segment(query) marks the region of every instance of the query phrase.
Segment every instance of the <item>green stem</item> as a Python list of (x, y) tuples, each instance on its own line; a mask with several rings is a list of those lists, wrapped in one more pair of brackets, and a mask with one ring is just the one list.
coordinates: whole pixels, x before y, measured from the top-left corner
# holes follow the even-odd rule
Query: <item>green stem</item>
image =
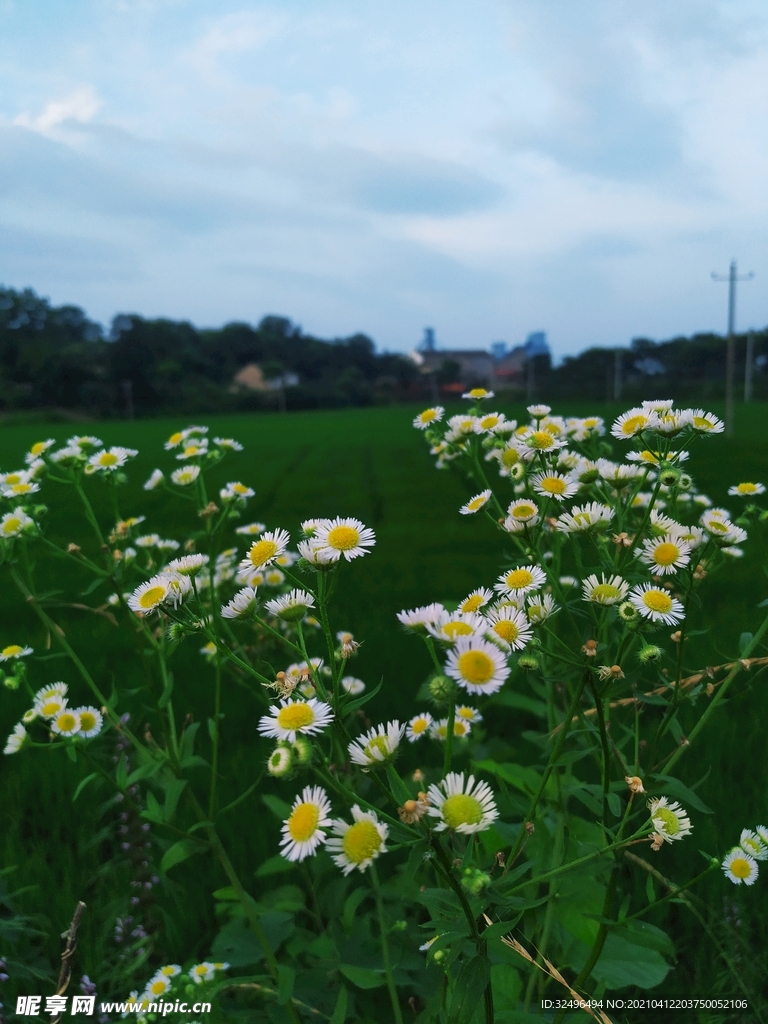
[(602, 824), (606, 825), (608, 816), (608, 797), (610, 785), (610, 752), (607, 734), (603, 703), (601, 693), (593, 677), (590, 683), (595, 702), (596, 711), (603, 755), (602, 764)]
[(403, 1024), (403, 1019), (393, 973), (382, 897), (380, 883), (375, 863), (370, 865), (370, 873), (377, 911), (385, 973), (395, 1024)]

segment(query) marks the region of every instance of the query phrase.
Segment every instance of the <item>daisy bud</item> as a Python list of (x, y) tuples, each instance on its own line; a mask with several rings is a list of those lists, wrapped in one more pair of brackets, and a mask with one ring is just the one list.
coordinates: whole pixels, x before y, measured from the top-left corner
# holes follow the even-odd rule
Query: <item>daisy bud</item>
[(267, 760), (267, 769), (270, 775), (277, 778), (284, 777), (289, 774), (293, 766), (293, 754), (290, 746), (279, 744)]
[(678, 482), (678, 489), (682, 491), (689, 491), (693, 485), (693, 481), (690, 475), (685, 473), (681, 473)]
[(638, 655), (639, 659), (642, 664), (646, 664), (657, 661), (661, 657), (663, 653), (662, 649), (654, 645), (647, 645), (641, 649)]
[(310, 740), (303, 736), (297, 736), (291, 748), (292, 752), (295, 757), (298, 764), (302, 766), (306, 766), (311, 762), (313, 749)]
[(18, 689), (19, 685), (19, 680), (16, 676), (10, 675), (12, 676), (6, 676), (3, 680), (4, 686), (9, 690), (13, 691)]
[(598, 669), (598, 675), (601, 680), (615, 679), (616, 680), (625, 678), (623, 671), (619, 665), (613, 665), (611, 666), (603, 666)]
[(464, 870), (461, 880), (461, 886), (471, 894), (477, 896), (491, 883), (491, 877), (487, 873), (475, 868), (467, 867)]
[(640, 613), (631, 601), (626, 601), (618, 606), (618, 615), (625, 623), (629, 624), (636, 623), (640, 617)]
[(518, 666), (526, 671), (536, 671), (539, 667), (539, 661), (534, 655), (524, 654), (518, 658)]
[(660, 467), (659, 478), (662, 485), (669, 487), (671, 487), (678, 483), (682, 474), (676, 467), (668, 465), (663, 465)]
[(457, 690), (456, 685), (451, 679), (446, 676), (440, 675), (432, 678), (429, 682), (429, 688), (430, 696), (434, 703), (438, 705), (450, 703), (455, 698)]
[(670, 635), (670, 639), (675, 643), (679, 643), (682, 638), (682, 634), (680, 630), (677, 630)]
[(583, 645), (581, 649), (582, 653), (589, 657), (595, 657), (597, 653), (597, 641), (590, 639)]
[(636, 776), (628, 776), (624, 778), (626, 783), (633, 794), (642, 793), (646, 792), (641, 778)]
[(423, 792), (419, 792), (418, 799), (405, 801), (404, 805), (398, 808), (398, 813), (400, 820), (406, 824), (413, 824), (418, 823), (427, 812), (429, 804), (427, 794)]

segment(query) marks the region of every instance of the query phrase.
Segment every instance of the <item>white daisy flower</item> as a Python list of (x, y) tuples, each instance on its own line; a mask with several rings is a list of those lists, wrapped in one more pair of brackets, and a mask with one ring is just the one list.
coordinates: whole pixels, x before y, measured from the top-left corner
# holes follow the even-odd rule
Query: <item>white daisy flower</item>
[(407, 724), (405, 735), (408, 741), (412, 743), (428, 734), (433, 722), (432, 715), (428, 712), (424, 712), (414, 716)]
[(326, 556), (331, 561), (338, 561), (342, 556), (348, 561), (368, 553), (368, 549), (376, 544), (374, 532), (357, 519), (336, 517), (332, 520), (326, 520), (319, 525), (313, 541), (319, 553)]
[(138, 455), (138, 450), (126, 448), (119, 446), (114, 446), (109, 449), (105, 449), (91, 456), (87, 461), (87, 466), (92, 467), (92, 471), (107, 472), (113, 472), (125, 465), (128, 459)]
[(529, 621), (532, 626), (540, 625), (559, 610), (552, 597), (551, 594), (537, 594), (527, 599), (526, 608), (526, 613)]
[(477, 612), (489, 602), (494, 596), (492, 591), (486, 588), (478, 588), (470, 593), (466, 598), (459, 602), (458, 611), (462, 613), (473, 613)]
[(620, 440), (629, 439), (646, 430), (654, 430), (658, 419), (656, 412), (650, 409), (638, 408), (633, 408), (622, 414), (615, 421), (611, 429), (611, 434)]
[(36, 696), (33, 710), (41, 717), (51, 719), (66, 709), (68, 703), (66, 698), (62, 693), (54, 691), (51, 687), (47, 692), (43, 691), (37, 691), (41, 694), (45, 693), (45, 695)]
[(42, 688), (37, 691), (35, 695), (35, 701), (37, 702), (46, 700), (52, 697), (57, 697), (61, 698), (65, 697), (68, 691), (68, 685), (60, 681)]
[(515, 467), (521, 466), (521, 457), (514, 441), (510, 441), (503, 449), (494, 449), (486, 455), (486, 460), (496, 459), (499, 464), (499, 475), (506, 477), (517, 471)]
[(47, 440), (34, 443), (31, 447), (29, 451), (25, 456), (25, 461), (28, 465), (36, 460), (41, 456), (56, 443), (55, 439), (49, 439)]
[(502, 428), (505, 422), (505, 414), (497, 412), (490, 412), (480, 416), (475, 423), (475, 433), (482, 434), (495, 433), (497, 429)]
[(10, 661), (25, 657), (33, 653), (33, 649), (27, 646), (23, 647), (17, 644), (11, 644), (0, 650), (0, 662)]
[(637, 465), (618, 464), (606, 459), (597, 459), (597, 465), (599, 476), (618, 491), (634, 480), (645, 475), (646, 470)]
[(420, 430), (425, 430), (431, 425), (442, 420), (444, 413), (444, 408), (439, 406), (426, 409), (415, 417), (413, 421), (413, 426)]
[(173, 483), (179, 486), (188, 486), (194, 483), (200, 475), (200, 466), (195, 464), (186, 466), (175, 470), (171, 473), (171, 479)]
[(527, 407), (527, 411), (529, 415), (536, 419), (539, 419), (543, 417), (547, 417), (551, 412), (551, 407), (544, 404), (533, 404)]
[(505, 594), (520, 595), (540, 589), (546, 583), (546, 575), (540, 567), (532, 564), (528, 564), (510, 570), (498, 578), (498, 582), (495, 585), (495, 590), (499, 593)]
[(143, 489), (147, 491), (150, 491), (155, 489), (163, 483), (165, 478), (163, 472), (159, 469), (154, 469), (150, 476), (144, 484)]
[(3, 753), (6, 755), (10, 755), (19, 751), (25, 743), (27, 736), (27, 731), (20, 722), (14, 726), (13, 732), (8, 736)]
[(344, 676), (341, 680), (341, 686), (347, 693), (355, 697), (365, 691), (365, 683), (361, 680), (353, 676)]
[(684, 608), (680, 601), (670, 596), (667, 591), (650, 583), (634, 586), (629, 594), (629, 599), (637, 609), (644, 617), (670, 625), (675, 625), (684, 619)]
[(393, 720), (382, 726), (374, 726), (348, 745), (349, 754), (352, 761), (367, 770), (373, 767), (380, 766), (390, 761), (396, 756), (398, 747), (404, 736), (405, 728), (399, 721)]
[(244, 502), (255, 495), (255, 491), (251, 488), (238, 481), (227, 483), (224, 487), (220, 489), (220, 498), (224, 501), (230, 501), (237, 500)]
[(443, 609), (433, 622), (426, 624), (427, 631), (436, 638), (446, 643), (454, 643), (458, 638), (476, 635), (484, 629), (485, 621), (482, 615), (474, 613), (449, 612)]
[(213, 443), (224, 449), (238, 452), (243, 450), (243, 445), (237, 441), (231, 438), (213, 437)]
[(207, 981), (213, 980), (215, 973), (215, 965), (209, 962), (203, 962), (192, 967), (188, 973), (189, 977), (197, 984)]
[(465, 515), (474, 514), (484, 507), (491, 498), (492, 492), (490, 489), (486, 489), (475, 496), (462, 506), (459, 510), (460, 514)]
[[(165, 579), (167, 586), (167, 590), (165, 601), (175, 608), (179, 606), (183, 600), (192, 590), (192, 582), (188, 575), (166, 571), (154, 578), (153, 582), (159, 579)], [(131, 606), (129, 598), (129, 607)]]
[(659, 433), (670, 437), (679, 433), (688, 426), (692, 424), (692, 410), (671, 410), (658, 416), (658, 420), (655, 429)]
[(267, 602), (265, 607), (268, 612), (288, 622), (296, 622), (305, 617), (310, 610), (316, 606), (313, 596), (303, 589), (296, 588), (286, 594)]
[(141, 548), (149, 548), (157, 546), (160, 542), (161, 539), (158, 533), (153, 533), (140, 536), (135, 539), (135, 544)]
[(486, 617), (487, 629), (485, 636), (502, 647), (504, 651), (517, 650), (524, 648), (533, 635), (527, 618), (521, 611), (514, 608), (506, 607), (490, 610)]
[(735, 496), (748, 497), (765, 493), (765, 487), (762, 483), (742, 482), (729, 488), (728, 493), (729, 496)]
[[(430, 737), (439, 742), (446, 742), (448, 734), (448, 718), (444, 718), (433, 722), (430, 728)], [(454, 719), (453, 730), (453, 734), (455, 738), (462, 739), (466, 738), (471, 732), (471, 722), (465, 720), (458, 717)]]
[(164, 551), (175, 551), (179, 549), (180, 543), (173, 539), (159, 539), (156, 545), (159, 550)]
[(667, 797), (662, 796), (649, 801), (650, 814), (651, 820), (657, 833), (662, 836), (665, 841), (671, 842), (681, 839), (692, 832), (692, 826), (686, 812), (677, 801), (669, 801)]
[(618, 604), (625, 600), (629, 591), (629, 585), (620, 575), (607, 576), (603, 572), (598, 580), (597, 574), (592, 574), (582, 582), (583, 600), (606, 606)]
[(324, 828), (331, 825), (330, 811), (331, 805), (326, 792), (319, 786), (306, 786), (295, 799), (290, 814), (282, 825), (281, 853), (288, 861), (299, 862), (314, 854), (319, 846), (325, 842), (326, 836)]
[(72, 737), (80, 732), (80, 718), (77, 712), (69, 708), (65, 708), (51, 719), (50, 724), (51, 731), (56, 734), (65, 737)]
[(568, 512), (562, 513), (557, 519), (557, 529), (567, 533), (582, 532), (595, 528), (603, 528), (609, 525), (615, 514), (612, 508), (599, 502), (592, 502), (579, 506), (575, 506)]
[(257, 599), (257, 592), (255, 588), (251, 586), (246, 586), (237, 592), (233, 598), (226, 604), (221, 607), (221, 614), (223, 618), (232, 619), (241, 618), (250, 614), (254, 609)]
[(164, 449), (170, 451), (177, 447), (189, 436), (187, 431), (179, 431), (172, 434), (164, 444)]
[(163, 571), (168, 571), (188, 575), (194, 575), (209, 563), (209, 556), (201, 553), (193, 553), (171, 560)]
[(177, 460), (186, 460), (194, 458), (199, 458), (208, 454), (208, 439), (204, 437), (200, 438), (196, 438), (185, 444), (181, 452), (175, 456)]
[(19, 535), (34, 525), (32, 518), (27, 515), (22, 507), (18, 506), (12, 511), (5, 514), (0, 521), (0, 538), (4, 539), (8, 539)]
[(40, 490), (39, 484), (29, 481), (8, 485), (3, 485), (0, 489), (5, 498), (13, 498), (24, 497), (36, 493)]
[(298, 541), (297, 548), (299, 555), (312, 565), (319, 566), (330, 566), (335, 559), (332, 558), (331, 553), (328, 549), (320, 545), (315, 537)]
[(474, 776), (465, 777), (464, 773), (450, 772), (438, 787), (432, 783), (428, 790), (429, 805), (427, 814), (439, 819), (436, 831), (450, 830), (464, 834), (473, 834), (488, 829), (499, 816), (492, 791), (487, 783), (480, 781), (476, 782)]
[(556, 452), (567, 444), (566, 438), (556, 437), (549, 431), (545, 429), (536, 429), (526, 428), (524, 433), (517, 433), (512, 443), (523, 460), (529, 461), (538, 453)]
[(513, 521), (520, 524), (521, 528), (526, 525), (535, 523), (539, 521), (539, 509), (535, 501), (527, 498), (523, 498), (514, 501), (510, 504), (507, 510), (507, 517)]
[(558, 501), (562, 501), (576, 493), (579, 484), (571, 477), (552, 471), (536, 474), (532, 479), (532, 485), (535, 492), (544, 497), (553, 498)]
[(691, 419), (690, 424), (697, 433), (722, 433), (725, 428), (724, 423), (717, 417), (710, 413), (705, 412), (701, 409), (694, 409), (691, 413)]
[(736, 884), (752, 885), (757, 879), (759, 871), (757, 861), (751, 856), (738, 847), (729, 852), (724, 859), (721, 866), (727, 878)]
[(170, 583), (170, 575), (158, 575), (138, 586), (128, 600), (128, 605), (131, 610), (140, 615), (147, 615), (156, 610), (166, 599), (169, 595)]
[(470, 693), (490, 694), (500, 690), (510, 671), (503, 654), (495, 644), (477, 637), (460, 638), (448, 653), (446, 672)]
[(57, 464), (64, 464), (76, 462), (81, 463), (85, 454), (78, 446), (72, 445), (68, 445), (50, 454), (50, 460)]
[(103, 723), (103, 716), (99, 710), (91, 706), (85, 706), (73, 710), (79, 718), (79, 728), (78, 735), (84, 738), (92, 738), (100, 733)]
[(278, 569), (274, 566), (267, 568), (264, 574), (264, 585), (272, 587), (279, 587), (285, 582), (285, 575)]
[(157, 974), (163, 976), (171, 978), (180, 975), (182, 969), (179, 965), (173, 964), (166, 965), (158, 969)]
[(256, 522), (237, 527), (235, 530), (236, 533), (242, 535), (257, 535), (263, 533), (266, 529), (266, 524)]
[(338, 867), (347, 875), (356, 869), (362, 872), (377, 858), (383, 853), (387, 852), (386, 841), (389, 829), (385, 823), (379, 821), (374, 811), (362, 811), (358, 805), (354, 805), (351, 810), (353, 823), (349, 824), (342, 819), (335, 819), (332, 824), (333, 834), (326, 841), (326, 847)]
[(768, 847), (756, 832), (745, 828), (740, 835), (739, 844), (742, 850), (758, 861), (764, 860), (768, 860)]
[(238, 569), (238, 578), (242, 580), (248, 574), (265, 569), (286, 549), (290, 540), (289, 532), (281, 529), (271, 531), (267, 531), (256, 541), (252, 544), (246, 556), (240, 563)]
[(445, 613), (445, 609), (442, 604), (437, 603), (433, 603), (429, 605), (410, 610), (404, 610), (396, 614), (398, 621), (406, 628), (421, 633), (425, 632), (428, 626), (436, 622), (440, 616)]
[(462, 394), (462, 398), (477, 401), (484, 400), (488, 400), (494, 397), (494, 392), (483, 387), (471, 388), (468, 392)]
[(330, 705), (313, 698), (307, 701), (289, 699), (281, 701), (280, 707), (273, 707), (272, 714), (263, 716), (259, 722), (258, 731), (264, 736), (293, 742), (297, 735), (313, 735), (319, 733), (330, 724), (334, 716)]
[(67, 445), (72, 445), (81, 448), (103, 448), (104, 446), (102, 440), (97, 437), (90, 435), (75, 435), (67, 440)]
[(470, 706), (462, 705), (455, 708), (455, 717), (471, 724), (473, 724), (481, 722), (483, 717), (480, 712)]
[(652, 571), (655, 575), (671, 574), (690, 563), (690, 546), (680, 538), (679, 534), (670, 532), (658, 538), (646, 540), (639, 556), (640, 561), (651, 567)]

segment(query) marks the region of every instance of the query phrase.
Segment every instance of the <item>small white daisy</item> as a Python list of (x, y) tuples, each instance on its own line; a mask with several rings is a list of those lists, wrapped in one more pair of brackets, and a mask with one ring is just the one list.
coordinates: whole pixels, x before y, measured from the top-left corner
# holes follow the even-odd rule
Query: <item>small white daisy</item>
[(209, 556), (201, 553), (194, 553), (179, 557), (170, 561), (163, 571), (168, 571), (185, 575), (194, 575), (209, 563)]
[(558, 609), (551, 594), (537, 594), (527, 598), (526, 607), (526, 613), (528, 620), (532, 626), (537, 626), (551, 617)]
[(431, 425), (442, 420), (444, 413), (444, 408), (439, 406), (426, 409), (415, 417), (413, 421), (413, 426), (420, 430), (425, 430)]
[(125, 448), (120, 446), (115, 446), (94, 454), (87, 461), (87, 466), (92, 468), (92, 471), (105, 472), (113, 472), (125, 465), (127, 460), (139, 454), (137, 450)]
[(362, 872), (377, 858), (387, 851), (386, 842), (388, 835), (388, 826), (379, 820), (374, 811), (362, 811), (358, 805), (354, 805), (351, 811), (354, 822), (350, 824), (341, 819), (337, 819), (332, 822), (333, 834), (326, 841), (326, 847), (337, 865), (346, 876), (356, 869)]
[(646, 430), (655, 430), (658, 418), (656, 412), (649, 409), (635, 408), (629, 410), (618, 417), (611, 428), (611, 434), (621, 440), (632, 438)]
[(357, 519), (336, 517), (319, 525), (314, 540), (317, 550), (331, 561), (338, 561), (342, 556), (348, 561), (368, 553), (368, 549), (375, 545), (376, 541), (374, 532)]
[(100, 733), (103, 723), (103, 716), (99, 710), (91, 706), (84, 706), (74, 710), (74, 712), (79, 718), (79, 728), (78, 735), (84, 738), (90, 738), (94, 737)]
[(0, 650), (0, 662), (4, 662), (14, 660), (25, 657), (33, 653), (33, 649), (27, 646), (23, 646), (16, 644), (11, 644)]
[(403, 738), (406, 727), (397, 720), (393, 720), (382, 726), (374, 726), (348, 745), (349, 754), (352, 761), (367, 770), (373, 767), (384, 765), (396, 756), (399, 745)]
[(620, 575), (608, 576), (603, 572), (599, 580), (597, 575), (593, 574), (586, 578), (582, 583), (583, 600), (607, 606), (619, 604), (626, 598), (629, 591), (629, 585)]
[(265, 608), (269, 613), (278, 617), (287, 622), (296, 622), (302, 619), (308, 614), (309, 610), (315, 607), (314, 597), (306, 591), (297, 588), (292, 590), (287, 594), (266, 602)]
[(496, 591), (503, 594), (522, 595), (539, 589), (546, 583), (546, 575), (540, 567), (532, 564), (528, 564), (510, 570), (499, 577), (495, 587)]
[(178, 486), (188, 486), (194, 483), (200, 475), (200, 465), (190, 465), (174, 470), (171, 474), (171, 480)]
[(493, 592), (486, 588), (478, 588), (472, 592), (459, 603), (458, 610), (463, 613), (473, 613), (477, 612), (489, 602), (493, 597)]
[(65, 708), (51, 719), (50, 726), (52, 732), (67, 738), (77, 735), (80, 731), (80, 718), (78, 713), (71, 709)]
[(739, 844), (742, 850), (758, 861), (764, 860), (768, 860), (768, 847), (756, 832), (745, 828), (740, 835)]
[(428, 712), (424, 712), (411, 718), (407, 725), (405, 735), (408, 741), (412, 743), (424, 736), (428, 734), (433, 721), (431, 714)]
[(680, 601), (670, 596), (667, 591), (649, 583), (633, 587), (629, 594), (629, 599), (637, 609), (644, 617), (670, 625), (675, 625), (684, 618), (684, 608)]
[(263, 570), (273, 562), (278, 555), (285, 551), (290, 540), (290, 536), (288, 532), (282, 529), (267, 531), (256, 541), (252, 544), (245, 558), (240, 562), (238, 570), (238, 579), (244, 579), (245, 574), (251, 574), (256, 570)]
[(341, 680), (341, 685), (344, 690), (353, 697), (364, 692), (365, 688), (365, 683), (361, 680), (352, 676), (344, 676)]
[(263, 533), (266, 529), (266, 524), (255, 522), (249, 524), (243, 525), (236, 528), (235, 533), (242, 535), (257, 535)]
[(226, 483), (226, 486), (220, 489), (220, 496), (223, 501), (239, 501), (244, 502), (255, 495), (255, 491), (251, 488), (238, 481)]
[(730, 851), (724, 859), (721, 866), (726, 876), (735, 884), (752, 885), (757, 879), (759, 871), (757, 862), (751, 855), (747, 854), (740, 848), (736, 847)]
[(463, 515), (473, 514), (481, 510), (491, 498), (492, 492), (490, 489), (486, 489), (473, 497), (459, 509), (459, 513)]
[(192, 967), (188, 973), (189, 977), (197, 984), (207, 981), (213, 980), (215, 973), (215, 965), (209, 962), (203, 962)]
[(608, 527), (615, 514), (614, 510), (609, 506), (596, 502), (592, 502), (581, 506), (575, 506), (568, 512), (561, 514), (557, 521), (557, 528), (565, 533), (583, 532), (595, 528)]
[(26, 514), (20, 505), (12, 511), (5, 514), (0, 521), (0, 538), (5, 539), (17, 536), (31, 528), (34, 524), (33, 519)]
[(398, 621), (406, 628), (421, 633), (425, 632), (428, 626), (436, 622), (441, 614), (445, 614), (445, 609), (442, 604), (437, 603), (433, 603), (429, 605), (410, 610), (404, 610), (396, 614)]
[(446, 673), (454, 679), (470, 693), (491, 694), (500, 689), (510, 672), (504, 655), (495, 644), (476, 637), (459, 639), (449, 651), (446, 666)]
[(578, 482), (571, 477), (551, 471), (537, 474), (532, 478), (532, 485), (535, 492), (544, 497), (562, 501), (576, 493), (578, 489)]
[(159, 468), (152, 471), (150, 476), (144, 484), (143, 489), (147, 491), (153, 490), (165, 481), (164, 474)]
[(313, 698), (306, 701), (289, 699), (281, 701), (280, 707), (273, 707), (272, 714), (263, 716), (258, 725), (258, 732), (267, 737), (294, 742), (297, 735), (313, 735), (320, 732), (330, 724), (334, 716), (331, 706)]
[(150, 614), (160, 607), (169, 595), (171, 577), (167, 575), (158, 575), (141, 584), (131, 595), (128, 600), (128, 606), (135, 613), (142, 615)]
[(426, 625), (427, 631), (436, 638), (446, 643), (455, 643), (458, 638), (472, 636), (482, 632), (485, 627), (485, 619), (478, 613), (449, 612), (443, 609), (434, 621)]
[(456, 773), (450, 772), (439, 786), (431, 785), (428, 790), (429, 803), (428, 814), (439, 819), (436, 831), (450, 830), (464, 834), (472, 834), (488, 829), (499, 816), (492, 791), (486, 782), (476, 781), (472, 775), (465, 779), (464, 773)]
[(16, 753), (23, 747), (27, 737), (27, 731), (20, 722), (14, 726), (13, 732), (8, 736), (3, 753), (9, 755)]
[(504, 651), (517, 650), (524, 648), (533, 635), (528, 621), (522, 611), (508, 607), (490, 610), (486, 616), (487, 628), (485, 636), (502, 647)]
[(649, 803), (650, 816), (656, 832), (663, 837), (664, 841), (671, 842), (679, 840), (692, 832), (692, 826), (686, 812), (677, 801), (669, 801), (667, 797), (653, 798)]
[(213, 437), (213, 443), (224, 449), (238, 452), (243, 450), (243, 445), (237, 441), (231, 438)]
[(455, 712), (455, 717), (471, 724), (477, 723), (481, 721), (483, 716), (475, 709), (465, 705), (456, 707)]
[(690, 546), (676, 533), (666, 533), (662, 537), (645, 540), (639, 557), (640, 561), (651, 567), (653, 574), (658, 575), (670, 574), (687, 565), (690, 561)]
[(330, 811), (331, 805), (326, 792), (319, 786), (306, 786), (295, 799), (288, 817), (282, 826), (281, 853), (288, 861), (299, 862), (314, 854), (319, 846), (326, 841), (325, 827), (331, 825)]
[(690, 425), (696, 432), (704, 434), (722, 433), (725, 428), (724, 423), (717, 417), (710, 413), (705, 412), (701, 409), (695, 409), (691, 411)]

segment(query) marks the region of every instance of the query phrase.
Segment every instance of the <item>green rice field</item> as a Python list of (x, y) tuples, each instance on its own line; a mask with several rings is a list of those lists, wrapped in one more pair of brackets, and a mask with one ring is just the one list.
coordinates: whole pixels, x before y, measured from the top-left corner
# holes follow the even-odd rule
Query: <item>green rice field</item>
[[(498, 572), (499, 542), (489, 523), (457, 514), (471, 487), (456, 473), (436, 470), (419, 433), (410, 425), (416, 410), (404, 406), (343, 411), (208, 418), (212, 434), (236, 437), (246, 448), (217, 468), (217, 484), (238, 478), (256, 490), (244, 519), (296, 531), (301, 520), (317, 516), (354, 515), (376, 531), (374, 554), (345, 568), (337, 599), (335, 628), (349, 628), (363, 645), (352, 670), (370, 686), (384, 684), (371, 709), (377, 720), (414, 714), (416, 691), (429, 669), (423, 646), (399, 631), (395, 612), (436, 600), (458, 600), (477, 586), (492, 586)], [(10, 888), (29, 887), (17, 900), (17, 909), (37, 918), (44, 935), (27, 943), (30, 963), (52, 972), (60, 952), (61, 935), (79, 898), (88, 905), (80, 937), (77, 972), (97, 977), (101, 961), (111, 953), (116, 893), (127, 882), (112, 863), (116, 840), (107, 823), (113, 810), (84, 792), (73, 806), (72, 793), (85, 772), (83, 766), (38, 750), (0, 759), (0, 870), (16, 866), (0, 883)], [(696, 815), (694, 842), (666, 853), (658, 868), (673, 878), (691, 876), (703, 863), (697, 851), (720, 855), (737, 841), (741, 828), (768, 821), (768, 675), (743, 673), (700, 743), (680, 762), (676, 773), (690, 786), (707, 776), (698, 792), (714, 813)], [(765, 967), (768, 944), (768, 876), (750, 889), (730, 885), (717, 874), (699, 892), (710, 909), (709, 923), (725, 947), (718, 952), (683, 905), (672, 903), (652, 920), (674, 935), (679, 961), (663, 986), (665, 994), (737, 993), (727, 976), (726, 957), (758, 988), (767, 984), (749, 964), (749, 948)], [(172, 468), (162, 441), (184, 423), (156, 421), (4, 426), (0, 430), (0, 469), (18, 469), (30, 444), (49, 436), (63, 442), (73, 432), (97, 433), (106, 443), (137, 447), (141, 453), (130, 465), (130, 482), (120, 493), (121, 515), (147, 514), (146, 529), (181, 540), (196, 526), (185, 505), (169, 518), (163, 494), (141, 490), (153, 467)], [(754, 631), (766, 613), (768, 556), (765, 537), (749, 539), (742, 557), (703, 585), (704, 600), (716, 609), (715, 626), (692, 642), (686, 668), (692, 671), (738, 658), (739, 635)], [(768, 409), (758, 404), (738, 409), (736, 439), (715, 437), (700, 441), (687, 465), (698, 486), (718, 504), (738, 512), (737, 500), (726, 496), (728, 486), (743, 480), (768, 481)], [(216, 926), (210, 893), (225, 884), (214, 861), (198, 856), (164, 879), (156, 913), (162, 917), (167, 958), (179, 957), (193, 935), (196, 955), (207, 957)], [(122, 678), (141, 678), (131, 639), (101, 616), (65, 606), (52, 612), (104, 691), (110, 691), (118, 666)], [(59, 678), (78, 686), (70, 665), (59, 656), (0, 566), (0, 644), (29, 644), (52, 660), (31, 662), (34, 686)], [(247, 788), (261, 769), (253, 744), (258, 711), (246, 692), (236, 689), (226, 696), (227, 715), (223, 724), (222, 789), (235, 795)], [(277, 850), (278, 825), (256, 793), (220, 826), (243, 880), (254, 885), (257, 868)], [(176, 715), (206, 716), (213, 672), (190, 641), (176, 662)], [(57, 543), (90, 545), (71, 492), (46, 486), (42, 495), (50, 507), (49, 537)], [(24, 693), (0, 690), (0, 734), (4, 739), (27, 706)], [(519, 761), (533, 763), (538, 753), (520, 735), (532, 724), (517, 710), (506, 724), (519, 741)], [(90, 488), (96, 510), (108, 526), (112, 517), (96, 480)], [(610, 420), (620, 407), (554, 409), (563, 415), (597, 413)], [(47, 588), (57, 590), (64, 564), (48, 559)], [(181, 878), (193, 879), (200, 900), (184, 901)], [(524, 409), (500, 405), (509, 416), (525, 417)], [(679, 1020), (721, 1020), (717, 1017), (679, 1016)], [(140, 718), (140, 701), (130, 710)]]

